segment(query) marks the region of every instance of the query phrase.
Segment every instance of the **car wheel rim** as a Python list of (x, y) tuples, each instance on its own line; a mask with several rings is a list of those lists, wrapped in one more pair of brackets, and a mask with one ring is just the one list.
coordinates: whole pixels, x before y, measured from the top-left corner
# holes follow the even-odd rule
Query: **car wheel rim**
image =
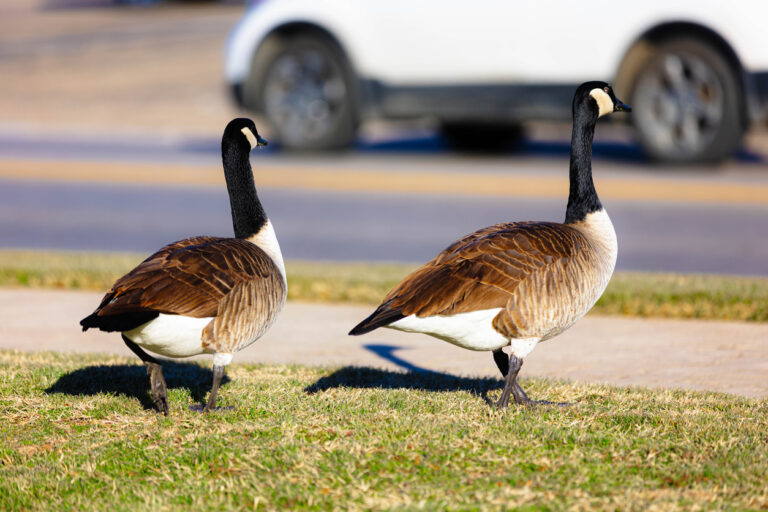
[(716, 136), (723, 118), (724, 93), (722, 85), (715, 71), (703, 60), (696, 56), (682, 53), (667, 53), (645, 72), (637, 84), (633, 107), (636, 107), (637, 123), (651, 144), (668, 155), (682, 157), (699, 153), (711, 143)]
[(346, 88), (341, 69), (321, 52), (314, 49), (308, 49), (286, 53), (276, 59), (268, 71), (265, 83), (265, 111), (270, 120), (277, 125), (284, 141), (290, 143), (298, 143), (321, 140), (335, 129), (343, 112), (346, 95)]

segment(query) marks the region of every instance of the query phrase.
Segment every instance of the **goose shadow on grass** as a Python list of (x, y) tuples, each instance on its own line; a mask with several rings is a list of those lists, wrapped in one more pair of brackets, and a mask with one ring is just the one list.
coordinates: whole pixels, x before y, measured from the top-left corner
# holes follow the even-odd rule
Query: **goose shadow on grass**
[(303, 390), (309, 395), (335, 388), (407, 389), (437, 392), (466, 391), (482, 397), (487, 403), (491, 403), (487, 395), (489, 391), (503, 388), (503, 381), (499, 378), (478, 378), (457, 376), (420, 367), (394, 354), (401, 346), (370, 344), (363, 347), (384, 359), (395, 364), (406, 371), (395, 371), (369, 367), (345, 366), (329, 375), (321, 378)]
[[(44, 391), (48, 394), (60, 393), (76, 396), (88, 396), (109, 393), (138, 399), (142, 406), (148, 410), (154, 410), (154, 405), (150, 394), (149, 377), (144, 365), (135, 364), (133, 365), (94, 365), (75, 370), (60, 377), (55, 383)], [(202, 404), (212, 385), (213, 375), (211, 370), (192, 363), (182, 363), (161, 359), (167, 389), (183, 388), (188, 389), (194, 402)], [(225, 375), (222, 381), (222, 386), (231, 380)]]

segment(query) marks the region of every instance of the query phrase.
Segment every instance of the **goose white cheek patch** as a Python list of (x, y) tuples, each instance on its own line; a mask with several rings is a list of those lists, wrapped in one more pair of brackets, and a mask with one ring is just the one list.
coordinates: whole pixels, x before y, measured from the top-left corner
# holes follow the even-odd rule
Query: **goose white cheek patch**
[(255, 136), (249, 128), (245, 127), (240, 130), (244, 134), (250, 145), (251, 149), (254, 149), (257, 145), (257, 140)]
[(599, 117), (609, 114), (613, 112), (614, 106), (613, 102), (611, 98), (604, 90), (599, 88), (594, 88), (590, 93), (590, 97), (592, 97), (597, 103), (599, 111)]

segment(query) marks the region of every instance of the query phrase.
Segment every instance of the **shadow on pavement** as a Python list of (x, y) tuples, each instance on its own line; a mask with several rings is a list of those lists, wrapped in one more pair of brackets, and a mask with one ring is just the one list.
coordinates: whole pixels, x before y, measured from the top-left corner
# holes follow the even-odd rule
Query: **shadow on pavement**
[[(427, 136), (406, 137), (366, 143), (358, 142), (355, 149), (362, 153), (369, 152), (418, 153), (428, 154), (441, 153), (466, 153), (479, 156), (483, 155), (496, 156), (501, 155), (543, 157), (570, 157), (570, 141), (566, 140), (560, 141), (530, 140), (525, 138), (506, 148), (494, 149), (469, 149), (465, 150), (451, 147), (440, 134)], [(636, 163), (646, 163), (649, 161), (638, 145), (632, 143), (610, 142), (602, 142), (596, 141), (593, 147), (593, 157), (602, 159)]]
[(405, 389), (422, 390), (435, 392), (456, 391), (467, 391), (480, 396), (488, 403), (487, 393), (492, 390), (499, 389), (504, 385), (501, 379), (460, 377), (419, 367), (395, 355), (394, 352), (402, 347), (387, 345), (365, 345), (365, 348), (373, 352), (379, 356), (403, 368), (406, 372), (386, 370), (368, 367), (360, 367), (350, 366), (344, 367), (327, 376), (321, 378), (303, 390), (309, 394), (313, 394), (335, 388), (343, 387), (356, 388)]
[[(90, 366), (76, 370), (62, 376), (51, 386), (44, 391), (48, 394), (60, 393), (76, 396), (84, 396), (110, 393), (138, 399), (145, 409), (153, 411), (154, 407), (150, 394), (149, 379), (144, 365), (104, 365)], [(163, 360), (163, 372), (168, 390), (179, 387), (188, 389), (195, 403), (202, 403), (212, 384), (213, 374), (211, 370), (192, 363), (179, 363)], [(225, 375), (222, 381), (222, 385), (229, 382), (229, 378)]]
[[(508, 149), (496, 150), (464, 150), (453, 148), (439, 135), (429, 135), (427, 136), (405, 137), (373, 142), (358, 142), (355, 146), (356, 151), (362, 153), (440, 154), (460, 154), (465, 153), (477, 156), (504, 156), (546, 158), (568, 158), (570, 154), (570, 140), (540, 140), (522, 139)], [(644, 164), (653, 169), (652, 163), (638, 144), (629, 142), (594, 141), (593, 150), (593, 159), (633, 164)], [(738, 162), (748, 164), (765, 164), (765, 157), (741, 147), (731, 158)], [(700, 172), (702, 164), (693, 166)], [(716, 165), (711, 165), (712, 170), (718, 169)]]

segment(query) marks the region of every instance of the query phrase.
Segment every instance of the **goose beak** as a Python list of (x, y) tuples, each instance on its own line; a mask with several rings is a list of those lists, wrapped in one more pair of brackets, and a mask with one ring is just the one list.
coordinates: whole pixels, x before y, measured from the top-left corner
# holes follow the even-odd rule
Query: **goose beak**
[(256, 147), (268, 146), (268, 141), (259, 135), (257, 133), (256, 138), (256, 143), (257, 141)]
[(620, 100), (617, 97), (615, 103), (614, 108), (614, 112), (618, 112), (620, 111), (627, 112), (631, 112), (632, 108), (629, 106), (625, 104)]

